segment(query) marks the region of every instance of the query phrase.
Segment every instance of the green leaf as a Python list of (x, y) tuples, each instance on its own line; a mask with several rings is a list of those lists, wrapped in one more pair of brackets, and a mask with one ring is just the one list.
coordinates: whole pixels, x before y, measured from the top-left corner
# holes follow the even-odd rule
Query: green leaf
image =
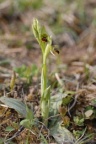
[(47, 89), (46, 87), (46, 90), (45, 90), (43, 98), (47, 100), (51, 99), (50, 98), (50, 87), (51, 89), (50, 85)]
[(64, 106), (68, 105), (71, 101), (72, 100), (72, 96), (66, 96), (66, 97), (62, 99), (62, 103)]
[(7, 126), (5, 130), (5, 131), (10, 132), (16, 130), (11, 126)]
[(27, 119), (25, 119), (21, 121), (20, 124), (21, 125), (27, 128), (31, 128), (30, 121)]
[(65, 127), (62, 127), (60, 122), (55, 125), (55, 126), (50, 129), (51, 134), (54, 138), (58, 144), (64, 144), (62, 143), (70, 144), (74, 144), (75, 143), (75, 139), (71, 133), (72, 132), (68, 131)]
[(81, 126), (85, 125), (84, 124), (84, 118), (82, 117), (74, 116), (73, 119), (76, 125)]
[(26, 79), (28, 83), (30, 83), (32, 79), (32, 76), (37, 75), (39, 71), (37, 66), (34, 64), (33, 65), (29, 67), (25, 65), (23, 65), (20, 67), (15, 68), (14, 71), (18, 73), (19, 77)]
[(26, 105), (22, 102), (19, 100), (13, 98), (9, 98), (4, 96), (2, 97), (0, 97), (0, 101), (6, 105), (10, 108), (13, 108), (14, 109), (24, 117), (26, 117)]
[(47, 141), (42, 133), (40, 133), (41, 139), (41, 144), (48, 144), (48, 142)]
[(50, 102), (50, 85), (44, 92), (43, 96), (41, 98), (41, 112), (45, 120), (46, 119), (47, 119), (49, 114), (49, 110)]
[(0, 144), (4, 144), (4, 138), (0, 138)]
[(53, 97), (49, 97), (51, 98), (50, 103), (50, 112), (54, 114), (52, 115), (56, 115), (58, 111), (59, 107), (62, 103), (62, 99), (66, 97), (68, 95), (65, 93), (66, 94), (58, 93), (57, 94), (52, 96)]
[(44, 64), (46, 61), (47, 57), (49, 53), (52, 48), (53, 47), (49, 44), (48, 43), (45, 49), (44, 56)]
[(26, 106), (27, 115), (26, 118), (30, 120), (30, 121), (34, 119), (34, 116), (33, 111)]

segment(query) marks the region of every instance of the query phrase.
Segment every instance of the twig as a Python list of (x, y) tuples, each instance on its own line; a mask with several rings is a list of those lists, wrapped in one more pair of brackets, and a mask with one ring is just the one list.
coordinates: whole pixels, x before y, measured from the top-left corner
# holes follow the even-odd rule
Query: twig
[(61, 86), (65, 86), (64, 85), (57, 72), (56, 74), (55, 72), (55, 76), (58, 82)]
[(56, 114), (58, 115), (50, 116), (47, 120), (52, 118), (60, 116), (60, 114)]
[(79, 95), (77, 94), (75, 97), (75, 99), (73, 103), (69, 108), (68, 106), (68, 113), (71, 118), (70, 110), (75, 106), (75, 105), (77, 101)]
[(22, 125), (19, 130), (10, 138), (6, 140), (5, 139), (5, 144), (6, 144), (10, 143), (7, 141), (10, 141), (19, 135), (24, 129), (24, 127)]
[[(78, 93), (75, 97), (75, 99), (73, 103), (69, 108), (68, 106), (68, 113), (71, 118), (70, 110), (71, 110), (75, 105), (77, 101), (79, 95)], [(77, 84), (76, 92), (79, 88), (79, 84)]]
[(78, 144), (78, 143), (82, 138), (84, 136), (87, 129), (86, 127), (83, 133), (79, 139), (74, 143), (77, 144)]
[(42, 124), (42, 126), (39, 132), (39, 136), (37, 137), (39, 140), (40, 135), (42, 132), (43, 127), (45, 127), (47, 129), (48, 133), (48, 139), (49, 137), (49, 130), (44, 123), (43, 123), (39, 121), (38, 122)]

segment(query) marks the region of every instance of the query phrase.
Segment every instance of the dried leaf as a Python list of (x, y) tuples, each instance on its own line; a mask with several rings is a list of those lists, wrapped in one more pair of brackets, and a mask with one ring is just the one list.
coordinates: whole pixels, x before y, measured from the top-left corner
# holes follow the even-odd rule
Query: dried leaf
[(85, 112), (86, 119), (87, 118), (88, 118), (93, 114), (93, 110), (91, 109)]
[(12, 78), (11, 76), (10, 86), (11, 90), (13, 90), (15, 83), (16, 78), (16, 74), (13, 70)]

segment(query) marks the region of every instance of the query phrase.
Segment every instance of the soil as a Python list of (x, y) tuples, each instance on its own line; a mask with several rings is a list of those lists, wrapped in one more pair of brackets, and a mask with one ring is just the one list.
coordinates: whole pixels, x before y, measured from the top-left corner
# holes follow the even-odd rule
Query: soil
[[(66, 116), (69, 120), (68, 130), (73, 133), (73, 130), (77, 131), (77, 130), (81, 131), (87, 127), (86, 134), (94, 133), (94, 137), (88, 142), (94, 144), (96, 143), (96, 126), (95, 122), (96, 118), (96, 80), (96, 43), (95, 41), (96, 37), (95, 12), (95, 8), (94, 8), (96, 4), (95, 0), (89, 0), (84, 2), (84, 9), (82, 5), (80, 10), (75, 6), (76, 2), (71, 3), (65, 2), (65, 4), (60, 1), (60, 3), (53, 1), (54, 2), (44, 0), (41, 7), (37, 9), (32, 8), (28, 8), (24, 10), (20, 10), (19, 7), (13, 7), (11, 1), (6, 0), (0, 4), (0, 96), (6, 95), (9, 97), (19, 99), (23, 101), (26, 101), (29, 106), (33, 103), (36, 117), (42, 120), (40, 112), (40, 75), (41, 71), (42, 61), (41, 51), (39, 46), (33, 35), (31, 27), (33, 18), (38, 18), (41, 24), (45, 26), (49, 34), (52, 35), (53, 41), (53, 45), (58, 46), (59, 54), (59, 59), (50, 54), (48, 64), (49, 78), (50, 84), (57, 83), (53, 87), (52, 93), (56, 93), (58, 90), (58, 86), (59, 81), (53, 74), (58, 72), (58, 76), (64, 85), (59, 86), (59, 87), (65, 91), (73, 91), (76, 93), (72, 95), (72, 99), (73, 99), (69, 105), (69, 113), (67, 104), (67, 111)], [(28, 129), (25, 128), (19, 125), (20, 122), (23, 118), (13, 109), (6, 107), (0, 106), (0, 138), (6, 139), (11, 138), (13, 143), (23, 144), (27, 137)], [(13, 71), (14, 69), (23, 65), (30, 67), (32, 64), (36, 65), (39, 71), (37, 75), (33, 75), (31, 84), (27, 84), (26, 78), (20, 76), (16, 72), (16, 80), (13, 92), (10, 94), (10, 81), (13, 75)], [(89, 117), (84, 119), (84, 126), (78, 126), (73, 120), (75, 116), (85, 115), (86, 110), (90, 109), (90, 106), (94, 112)], [(40, 143), (40, 139), (34, 133), (30, 133), (29, 143)], [(47, 137), (48, 131), (40, 125), (41, 132)], [(14, 127), (14, 131), (10, 132), (6, 131), (6, 129), (9, 125)], [(60, 116), (61, 120), (66, 128), (66, 120)], [(50, 136), (50, 143), (55, 143), (54, 137)], [(33, 131), (38, 134), (39, 128), (33, 127)], [(12, 136), (17, 133), (17, 134), (13, 139)], [(11, 8), (13, 11), (9, 12)], [(15, 126), (16, 122), (19, 124)], [(62, 113), (58, 112), (62, 115)]]

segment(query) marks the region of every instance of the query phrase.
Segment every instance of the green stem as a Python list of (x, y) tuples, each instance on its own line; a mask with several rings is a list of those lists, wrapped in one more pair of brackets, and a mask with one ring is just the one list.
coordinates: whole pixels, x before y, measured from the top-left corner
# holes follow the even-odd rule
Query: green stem
[(49, 114), (50, 102), (50, 85), (48, 88), (47, 83), (47, 58), (49, 53), (52, 48), (51, 43), (52, 45), (52, 40), (50, 36), (49, 37), (45, 29), (45, 28), (40, 25), (37, 19), (34, 19), (32, 27), (34, 35), (36, 38), (41, 48), (42, 52), (42, 58), (43, 56), (42, 60), (43, 64), (42, 65), (41, 80), (41, 102), (40, 104), (41, 108), (41, 112), (43, 119), (43, 121), (47, 127), (48, 118)]
[(42, 71), (41, 78), (41, 96), (43, 96), (45, 89), (46, 91), (47, 85), (47, 71), (46, 60), (45, 62), (43, 57), (43, 59)]
[(41, 81), (41, 97), (43, 96), (45, 89), (46, 91), (47, 86), (46, 73), (46, 65), (43, 65), (42, 68)]
[(43, 57), (43, 64), (42, 68), (41, 81), (41, 112), (43, 119), (43, 121), (47, 127), (47, 125), (48, 119), (47, 121), (49, 113), (48, 100), (46, 96), (48, 96), (44, 93), (46, 93), (47, 85), (47, 68), (46, 59), (45, 61)]

